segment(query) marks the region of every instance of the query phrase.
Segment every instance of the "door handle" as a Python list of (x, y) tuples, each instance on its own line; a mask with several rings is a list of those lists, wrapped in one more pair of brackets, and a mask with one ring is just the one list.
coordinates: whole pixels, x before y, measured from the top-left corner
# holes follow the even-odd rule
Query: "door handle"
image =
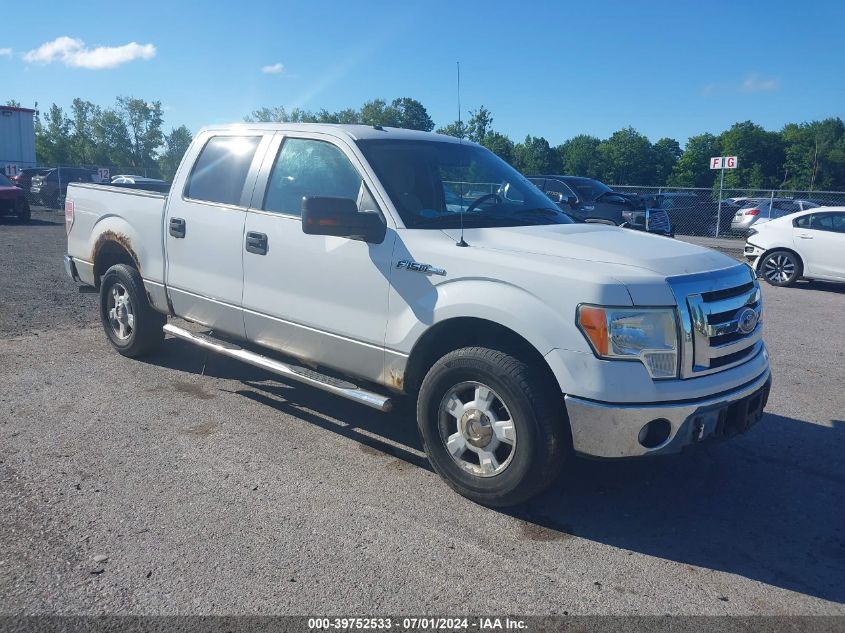
[(249, 231), (246, 235), (245, 247), (248, 252), (260, 255), (266, 255), (268, 248), (268, 239), (266, 234), (257, 232), (253, 232)]
[(186, 223), (184, 219), (180, 218), (170, 218), (169, 223), (169, 234), (176, 238), (185, 238), (186, 232)]
[(803, 234), (799, 234), (798, 237), (802, 239), (814, 239), (813, 236)]

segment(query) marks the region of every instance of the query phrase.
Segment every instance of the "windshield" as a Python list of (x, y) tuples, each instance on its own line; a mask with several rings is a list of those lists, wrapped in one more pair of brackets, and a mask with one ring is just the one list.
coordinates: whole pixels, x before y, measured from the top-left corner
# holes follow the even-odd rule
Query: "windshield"
[(12, 182), (4, 175), (0, 173), (0, 186), (8, 187), (10, 186), (14, 186)]
[(593, 201), (603, 194), (613, 190), (603, 183), (597, 180), (586, 178), (571, 178), (566, 181), (569, 186), (575, 189), (580, 199), (588, 202)]
[(491, 152), (475, 145), (446, 142), (392, 140), (359, 140), (358, 144), (384, 186), (406, 227), (433, 229), (459, 227), (462, 219), (465, 226), (476, 227), (515, 226), (541, 224), (568, 224), (574, 221), (559, 209), (538, 189), (523, 176)]

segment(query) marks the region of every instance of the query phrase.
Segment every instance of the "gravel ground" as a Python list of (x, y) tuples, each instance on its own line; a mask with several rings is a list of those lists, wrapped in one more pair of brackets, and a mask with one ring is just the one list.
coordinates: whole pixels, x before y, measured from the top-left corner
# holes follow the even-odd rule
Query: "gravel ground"
[(171, 338), (156, 356), (135, 362), (112, 352), (97, 324), (95, 295), (80, 294), (63, 272), (64, 233), (59, 214), (37, 213), (30, 227), (0, 220), (0, 384), (0, 613), (149, 614), (458, 614), (845, 614), (845, 370), (842, 363), (845, 288), (816, 284), (790, 289), (765, 288), (767, 335), (776, 379), (766, 417), (744, 437), (676, 458), (621, 462), (575, 460), (548, 494), (515, 512), (487, 510), (454, 494), (427, 466), (408, 411), (383, 415), (310, 389), (280, 383), (261, 371), (203, 353)]

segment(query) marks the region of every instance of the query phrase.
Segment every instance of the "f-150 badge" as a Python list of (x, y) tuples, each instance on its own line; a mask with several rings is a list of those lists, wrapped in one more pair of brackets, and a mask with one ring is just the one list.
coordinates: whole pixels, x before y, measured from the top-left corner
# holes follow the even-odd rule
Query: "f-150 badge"
[(444, 276), (446, 275), (446, 270), (427, 264), (417, 262), (410, 260), (400, 260), (397, 264), (397, 268), (426, 274), (430, 274)]

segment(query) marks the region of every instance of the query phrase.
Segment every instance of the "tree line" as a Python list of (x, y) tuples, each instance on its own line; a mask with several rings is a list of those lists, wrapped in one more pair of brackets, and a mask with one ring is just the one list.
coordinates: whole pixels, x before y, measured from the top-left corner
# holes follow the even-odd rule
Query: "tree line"
[[(706, 133), (690, 137), (683, 149), (676, 139), (665, 137), (653, 142), (632, 127), (620, 129), (604, 139), (585, 134), (577, 135), (554, 147), (544, 136), (527, 135), (520, 143), (495, 130), (491, 110), (482, 106), (468, 112), (467, 118), (436, 128), (437, 132), (474, 141), (486, 147), (525, 174), (554, 173), (592, 177), (611, 184), (712, 188), (719, 174), (708, 167), (712, 156), (735, 155), (739, 156), (739, 168), (726, 173), (725, 187), (748, 189), (845, 190), (845, 125), (839, 117), (809, 122), (788, 124), (779, 131), (768, 131), (751, 121), (739, 122), (717, 135)], [(422, 103), (407, 97), (387, 102), (380, 98), (367, 102), (358, 109), (350, 108), (334, 112), (323, 109), (315, 112), (302, 109), (262, 108), (245, 117), (246, 121), (287, 122), (359, 123), (431, 131), (436, 127)]]
[[(167, 179), (172, 178), (184, 153), (192, 140), (191, 132), (183, 125), (164, 133), (162, 105), (159, 101), (148, 102), (136, 97), (118, 97), (113, 107), (103, 107), (79, 98), (74, 99), (68, 112), (54, 103), (45, 113), (39, 113), (35, 121), (36, 160), (42, 165), (79, 165), (106, 166), (133, 172), (151, 168)], [(21, 106), (16, 101), (8, 101), (6, 105)]]
[[(780, 131), (770, 131), (750, 121), (739, 122), (718, 134), (704, 133), (690, 137), (683, 148), (676, 139), (665, 137), (652, 142), (632, 127), (622, 128), (604, 139), (583, 133), (554, 146), (545, 137), (528, 135), (519, 143), (494, 128), (492, 112), (483, 105), (467, 112), (466, 120), (455, 121), (437, 128), (424, 105), (416, 99), (405, 97), (391, 100), (374, 99), (355, 109), (309, 111), (298, 107), (289, 111), (282, 107), (260, 108), (243, 118), (247, 122), (289, 122), (355, 123), (438, 132), (470, 140), (485, 146), (525, 174), (559, 173), (592, 177), (616, 185), (696, 187), (710, 188), (717, 184), (718, 172), (709, 169), (709, 157), (723, 155), (738, 155), (740, 168), (726, 172), (725, 187), (746, 189), (845, 190), (845, 124), (839, 117), (785, 125)], [(36, 152), (40, 164), (83, 164), (117, 166), (128, 169), (158, 168), (164, 178), (171, 178), (191, 140), (191, 133), (183, 124), (164, 134), (161, 102), (119, 96), (112, 107), (103, 107), (78, 98), (73, 100), (68, 113), (54, 103), (36, 122)]]

